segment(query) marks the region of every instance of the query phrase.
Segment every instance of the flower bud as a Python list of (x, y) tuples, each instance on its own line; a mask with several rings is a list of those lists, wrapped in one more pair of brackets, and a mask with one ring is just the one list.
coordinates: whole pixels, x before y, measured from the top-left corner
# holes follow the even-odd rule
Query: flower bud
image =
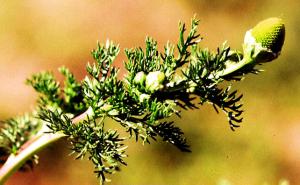
[(139, 102), (141, 102), (141, 103), (149, 99), (150, 97), (150, 95), (146, 94), (141, 94), (139, 97)]
[(146, 77), (146, 90), (150, 92), (154, 92), (162, 88), (163, 88), (163, 83), (165, 79), (165, 74), (163, 72), (159, 71), (154, 71), (156, 72), (150, 72)]
[(256, 41), (256, 42), (261, 43), (262, 47), (269, 49), (273, 52), (278, 54), (281, 50), (284, 42), (285, 34), (285, 27), (281, 18), (270, 18), (265, 20), (258, 23), (252, 30), (252, 34)]
[(138, 84), (142, 86), (144, 85), (146, 78), (146, 74), (142, 71), (139, 72), (135, 75), (134, 80), (133, 80), (135, 84)]
[(217, 73), (216, 76), (220, 76), (223, 77), (231, 74), (243, 69), (253, 69), (255, 65), (260, 63), (269, 62), (277, 58), (281, 51), (284, 42), (285, 34), (285, 27), (281, 18), (270, 18), (265, 20), (258, 23), (254, 28), (247, 31), (244, 38), (243, 51), (243, 55), (236, 53), (234, 58), (229, 54), (229, 61), (226, 62), (226, 67), (224, 70)]
[(256, 63), (268, 62), (273, 60), (278, 57), (282, 48), (284, 42), (285, 34), (285, 27), (281, 18), (270, 18), (260, 22), (252, 29), (246, 32), (246, 34), (244, 40), (244, 54), (249, 56), (254, 59)]

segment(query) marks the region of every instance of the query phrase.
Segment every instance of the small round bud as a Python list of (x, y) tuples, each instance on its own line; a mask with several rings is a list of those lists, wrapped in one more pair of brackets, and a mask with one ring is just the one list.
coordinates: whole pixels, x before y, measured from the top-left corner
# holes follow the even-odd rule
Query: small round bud
[(154, 71), (156, 72), (151, 72), (147, 75), (146, 80), (146, 90), (150, 92), (154, 92), (162, 88), (163, 88), (163, 83), (165, 79), (165, 74), (163, 72), (159, 71)]
[(142, 86), (143, 85), (144, 85), (146, 78), (146, 74), (142, 71), (139, 72), (135, 75), (134, 80), (133, 80), (135, 84), (138, 84)]
[(144, 102), (144, 101), (149, 99), (150, 97), (150, 95), (148, 94), (141, 94), (139, 97), (139, 102), (142, 102), (140, 103)]

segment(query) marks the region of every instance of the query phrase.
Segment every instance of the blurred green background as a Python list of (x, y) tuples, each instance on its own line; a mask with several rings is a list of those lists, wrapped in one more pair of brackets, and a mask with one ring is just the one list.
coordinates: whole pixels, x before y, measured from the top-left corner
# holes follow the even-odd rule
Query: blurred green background
[[(261, 20), (274, 16), (282, 17), (286, 24), (286, 39), (281, 56), (275, 62), (262, 66), (266, 70), (258, 76), (252, 74), (234, 87), (244, 94), (244, 120), (242, 127), (233, 133), (229, 128), (225, 115), (216, 113), (211, 106), (204, 106), (195, 111), (183, 112), (182, 119), (176, 119), (177, 125), (182, 127), (191, 146), (192, 153), (182, 153), (170, 145), (161, 143), (143, 146), (139, 143), (129, 142), (127, 166), (122, 168), (121, 173), (114, 174), (111, 185), (182, 185), (186, 184), (217, 185), (273, 185), (286, 178), (292, 185), (300, 185), (300, 53), (297, 49), (300, 41), (300, 0), (253, 0), (249, 1), (231, 0), (126, 0), (122, 1), (88, 0), (84, 1), (76, 0), (30, 0), (24, 1), (12, 0), (0, 1), (0, 121), (29, 111), (34, 107), (36, 95), (32, 89), (24, 84), (25, 79), (34, 73), (43, 70), (52, 70), (61, 78), (56, 69), (63, 65), (69, 67), (81, 81), (85, 74), (84, 68), (87, 61), (93, 61), (89, 53), (96, 45), (96, 41), (105, 42), (107, 38), (119, 43), (122, 49), (130, 47), (143, 46), (147, 34), (157, 39), (161, 50), (168, 39), (173, 43), (177, 42), (179, 20), (189, 23), (192, 16), (196, 13), (201, 22), (199, 30), (204, 39), (200, 46), (214, 49), (226, 40), (232, 48), (241, 49), (245, 31)], [(40, 153), (40, 164), (32, 171), (25, 173), (17, 173), (9, 180), (8, 185), (53, 185), (59, 184), (86, 185), (99, 183), (92, 172), (94, 168), (86, 161), (75, 161), (69, 153), (67, 142), (61, 141)], [(122, 67), (122, 62), (125, 58), (123, 52), (117, 60), (116, 66)]]

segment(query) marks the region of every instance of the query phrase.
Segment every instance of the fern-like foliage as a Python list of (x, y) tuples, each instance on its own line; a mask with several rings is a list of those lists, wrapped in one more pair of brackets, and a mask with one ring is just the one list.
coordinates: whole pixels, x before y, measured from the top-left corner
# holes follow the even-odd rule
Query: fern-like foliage
[[(5, 121), (1, 129), (0, 136), (1, 142), (0, 149), (2, 160), (10, 154), (17, 154), (23, 144), (34, 136), (38, 131), (46, 133), (63, 133), (70, 141), (72, 150), (77, 159), (88, 158), (95, 166), (95, 172), (102, 182), (107, 180), (106, 175), (119, 170), (121, 165), (126, 165), (125, 159), (126, 155), (124, 141), (131, 138), (144, 143), (155, 141), (160, 137), (164, 141), (173, 145), (182, 151), (190, 151), (189, 146), (181, 129), (172, 122), (165, 120), (174, 115), (180, 116), (182, 109), (195, 109), (205, 103), (211, 104), (217, 111), (222, 110), (227, 117), (232, 131), (242, 123), (242, 95), (235, 90), (231, 90), (231, 82), (240, 81), (245, 74), (260, 72), (254, 69), (255, 65), (248, 66), (223, 76), (221, 72), (230, 64), (238, 63), (244, 58), (242, 53), (231, 49), (225, 43), (214, 52), (207, 49), (200, 48), (199, 43), (202, 39), (197, 32), (199, 21), (193, 18), (191, 24), (190, 32), (186, 33), (186, 24), (180, 23), (179, 27), (179, 39), (176, 45), (167, 43), (161, 53), (158, 49), (157, 42), (152, 38), (146, 38), (145, 49), (140, 47), (124, 50), (127, 58), (124, 64), (127, 73), (123, 79), (118, 74), (119, 70), (112, 65), (120, 51), (119, 46), (108, 40), (105, 45), (98, 43), (96, 48), (91, 53), (95, 63), (87, 63), (86, 70), (88, 74), (82, 81), (77, 81), (72, 73), (65, 67), (58, 69), (65, 77), (64, 86), (60, 85), (51, 72), (42, 72), (34, 75), (26, 81), (39, 93), (38, 106), (31, 120), (27, 115), (21, 119), (12, 119)], [(121, 126), (125, 132), (110, 129), (105, 123), (107, 119), (113, 120)]]
[[(0, 163), (3, 164), (7, 159), (10, 154), (12, 154), (16, 155), (23, 145), (32, 137), (37, 134), (39, 130), (40, 130), (42, 125), (41, 120), (37, 119), (32, 116), (25, 114), (25, 115), (14, 118), (9, 119), (5, 121), (1, 122), (0, 133)], [(26, 163), (21, 168), (21, 170), (26, 170), (32, 168), (35, 163), (37, 163), (38, 157), (35, 155), (26, 161)]]

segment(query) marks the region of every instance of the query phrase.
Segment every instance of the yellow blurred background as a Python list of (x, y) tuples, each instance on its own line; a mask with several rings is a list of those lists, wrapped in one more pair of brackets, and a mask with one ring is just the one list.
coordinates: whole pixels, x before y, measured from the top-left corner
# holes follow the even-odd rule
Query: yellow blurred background
[[(249, 1), (231, 0), (122, 0), (88, 0), (84, 1), (76, 0), (22, 0), (0, 1), (0, 121), (30, 111), (34, 107), (37, 94), (29, 87), (24, 84), (25, 79), (34, 73), (43, 70), (52, 70), (60, 78), (56, 70), (59, 66), (65, 65), (70, 68), (80, 80), (85, 76), (85, 64), (92, 59), (89, 52), (96, 46), (96, 41), (104, 42), (108, 38), (120, 44), (121, 49), (139, 46), (144, 47), (144, 40), (147, 35), (154, 37), (158, 42), (160, 50), (169, 39), (173, 43), (177, 42), (179, 20), (189, 23), (194, 13), (201, 21), (199, 30), (204, 39), (200, 46), (214, 49), (226, 40), (232, 48), (241, 49), (245, 31), (261, 20), (274, 16), (282, 17), (286, 24), (286, 39), (281, 56), (275, 62), (264, 65), (265, 72), (258, 75), (250, 75), (243, 81), (233, 86), (245, 95), (243, 99), (245, 112), (243, 126), (233, 133), (229, 128), (225, 115), (216, 113), (211, 106), (204, 106), (195, 111), (183, 112), (182, 119), (176, 119), (177, 125), (182, 127), (191, 146), (192, 153), (182, 153), (172, 146), (160, 143), (144, 146), (140, 143), (129, 142), (127, 167), (122, 167), (122, 171), (112, 176), (112, 185), (183, 185), (188, 184), (211, 185), (274, 185), (285, 178), (292, 185), (300, 185), (300, 53), (297, 49), (300, 38), (300, 0), (253, 0)], [(84, 185), (97, 184), (98, 182), (88, 161), (73, 160), (67, 142), (61, 141), (40, 153), (40, 163), (30, 172), (16, 174), (8, 181), (7, 185), (61, 185), (65, 184), (76, 185)], [(122, 68), (124, 57), (123, 52), (117, 60), (116, 65)]]

